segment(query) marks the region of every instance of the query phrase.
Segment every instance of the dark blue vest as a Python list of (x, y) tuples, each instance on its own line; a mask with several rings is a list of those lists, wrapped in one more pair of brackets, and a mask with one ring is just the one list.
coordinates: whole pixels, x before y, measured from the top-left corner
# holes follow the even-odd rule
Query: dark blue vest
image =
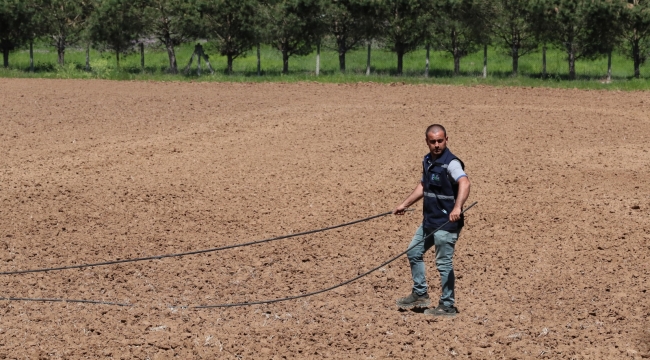
[[(423, 204), (423, 224), (424, 228), (430, 231), (435, 230), (449, 220), (449, 215), (454, 207), (458, 192), (458, 185), (453, 183), (453, 180), (449, 178), (447, 171), (447, 167), (452, 160), (459, 160), (464, 170), (464, 163), (454, 155), (453, 155), (447, 147), (438, 159), (432, 162), (430, 153), (426, 155), (423, 160), (423, 176), (422, 181), (424, 193)], [(461, 214), (461, 219), (456, 222), (451, 222), (440, 229), (451, 232), (457, 232), (464, 226), (464, 216)]]

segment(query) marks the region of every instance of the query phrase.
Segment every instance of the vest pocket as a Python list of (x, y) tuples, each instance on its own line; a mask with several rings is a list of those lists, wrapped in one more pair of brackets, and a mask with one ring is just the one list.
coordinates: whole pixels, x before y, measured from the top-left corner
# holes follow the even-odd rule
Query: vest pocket
[(447, 175), (446, 174), (442, 172), (434, 170), (432, 170), (428, 175), (428, 184), (430, 189), (438, 189), (442, 186), (442, 182), (443, 176)]

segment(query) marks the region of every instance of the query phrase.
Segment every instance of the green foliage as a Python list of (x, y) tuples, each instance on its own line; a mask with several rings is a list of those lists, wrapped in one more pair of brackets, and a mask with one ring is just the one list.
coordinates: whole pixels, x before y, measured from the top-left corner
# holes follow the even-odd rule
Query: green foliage
[(0, 0), (0, 49), (3, 54), (4, 66), (6, 69), (9, 65), (8, 60), (9, 52), (24, 42), (32, 37), (30, 29), (34, 15), (34, 9), (28, 1), (14, 0)]
[(268, 42), (282, 53), (283, 57), (283, 73), (288, 73), (288, 62), (290, 57), (294, 55), (305, 55), (311, 53), (313, 46), (319, 37), (322, 24), (319, 16), (321, 13), (321, 3), (316, 0), (269, 0), (268, 2), (264, 2), (260, 8), (260, 14), (264, 25), (263, 30)]
[(433, 29), (439, 48), (450, 53), (453, 56), (455, 65), (454, 72), (457, 75), (460, 71), (460, 59), (470, 53), (476, 51), (478, 44), (486, 43), (491, 29), (491, 24), (494, 8), (489, 0), (435, 0), (435, 12), (436, 16), (434, 20)]
[(345, 59), (347, 52), (358, 48), (362, 41), (372, 38), (377, 32), (378, 24), (380, 17), (381, 7), (377, 1), (367, 0), (333, 0), (325, 3), (323, 11), (323, 21), (329, 34), (335, 39), (335, 47), (339, 57), (339, 68), (343, 73), (346, 67), (345, 63)]
[(90, 0), (35, 0), (35, 5), (37, 9), (37, 24), (38, 29), (37, 33), (47, 35), (51, 42), (51, 45), (57, 49), (59, 65), (63, 66), (65, 62), (65, 50), (70, 46), (77, 44), (82, 37), (88, 19), (93, 10), (94, 3)]
[(146, 11), (147, 27), (146, 32), (152, 35), (156, 38), (164, 45), (168, 55), (169, 63), (168, 72), (177, 74), (178, 70), (175, 48), (183, 43), (193, 40), (201, 31), (199, 5), (196, 0), (148, 0)]
[(584, 55), (589, 54), (588, 49), (589, 41), (588, 37), (589, 33), (587, 25), (588, 19), (588, 7), (591, 0), (538, 0), (538, 6), (537, 11), (539, 11), (544, 22), (547, 33), (546, 37), (559, 47), (563, 47), (566, 51), (570, 78), (574, 79), (576, 75), (575, 70), (575, 61)]
[(492, 22), (494, 35), (498, 39), (506, 53), (512, 57), (512, 76), (518, 75), (518, 68), (519, 58), (534, 51), (538, 48), (538, 44), (531, 12), (531, 0), (496, 0), (496, 19)]
[(220, 54), (227, 57), (227, 73), (232, 72), (232, 68), (233, 60), (249, 51), (257, 43), (259, 36), (256, 27), (259, 22), (257, 15), (258, 5), (258, 1), (254, 0), (210, 0), (201, 3), (201, 12), (203, 15), (203, 29), (207, 37), (216, 41), (217, 48)]
[[(586, 70), (578, 61), (598, 61), (604, 54), (616, 56), (619, 50), (632, 60), (633, 76), (640, 77), (640, 70), (650, 54), (650, 0), (240, 0), (0, 0), (0, 49), (7, 67), (11, 51), (32, 42), (54, 46), (60, 66), (76, 45), (92, 44), (96, 50), (113, 50), (116, 57), (104, 66), (91, 56), (91, 60), (100, 70), (94, 76), (104, 77), (114, 73), (121, 56), (126, 56), (139, 42), (156, 51), (161, 44), (167, 55), (165, 72), (177, 73), (176, 50), (181, 49), (184, 58), (191, 49), (187, 44), (197, 39), (208, 39), (207, 49), (214, 49), (214, 57), (227, 63), (227, 73), (242, 71), (232, 60), (250, 65), (252, 61), (244, 58), (252, 47), (261, 43), (279, 51), (262, 59), (262, 67), (279, 59), (280, 73), (289, 74), (289, 58), (297, 63), (298, 72), (312, 72), (314, 59), (299, 57), (312, 53), (315, 44), (323, 44), (336, 53), (327, 52), (321, 62), (323, 74), (327, 74), (327, 58), (332, 55), (337, 68), (355, 73), (355, 67), (361, 59), (365, 66), (366, 57), (358, 46), (373, 38), (373, 72), (419, 74), (424, 66), (422, 57), (410, 58), (411, 54), (421, 53), (423, 45), (434, 45), (434, 50), (446, 52), (453, 66), (450, 74), (471, 74), (483, 59), (473, 59), (479, 46), (494, 44), (498, 53), (490, 53), (490, 72), (504, 55), (510, 58), (509, 74), (539, 74), (541, 62), (520, 62), (538, 49), (540, 43), (565, 53), (563, 61), (568, 61), (568, 71), (554, 71), (561, 78), (577, 78), (576, 73)], [(76, 66), (62, 66), (58, 71), (73, 76)], [(126, 74), (139, 73), (142, 67), (127, 65)], [(156, 74), (163, 65), (158, 64), (146, 70)], [(41, 69), (54, 67), (53, 63), (41, 63)], [(417, 66), (408, 65), (404, 61), (417, 61)]]
[(115, 52), (117, 65), (119, 68), (120, 54), (126, 54), (136, 43), (139, 38), (144, 32), (146, 28), (146, 19), (144, 16), (145, 3), (141, 1), (117, 0), (99, 0), (98, 6), (91, 19), (89, 31), (91, 39), (103, 46), (105, 48)]
[(427, 35), (427, 27), (431, 20), (431, 15), (432, 9), (430, 0), (382, 0), (381, 3), (385, 17), (384, 25), (381, 31), (382, 36), (390, 46), (390, 50), (396, 53), (398, 58), (397, 70), (397, 74), (401, 76), (403, 69), (403, 58), (404, 54), (411, 52), (418, 48), (423, 42)]
[[(431, 78), (423, 78), (425, 50), (419, 49), (404, 56), (403, 77), (394, 77), (396, 54), (381, 48), (374, 47), (372, 72), (370, 76), (365, 76), (366, 56), (365, 49), (353, 50), (348, 53), (348, 65), (346, 74), (341, 74), (338, 68), (338, 53), (325, 48), (321, 54), (321, 74), (317, 77), (314, 73), (314, 54), (292, 59), (292, 71), (288, 74), (282, 74), (282, 55), (275, 49), (263, 44), (261, 53), (262, 67), (262, 76), (257, 76), (255, 56), (241, 57), (234, 63), (233, 74), (216, 73), (211, 75), (196, 76), (196, 73), (174, 75), (168, 73), (168, 60), (166, 50), (155, 47), (146, 48), (147, 65), (143, 72), (138, 54), (128, 54), (122, 60), (118, 69), (113, 53), (91, 50), (90, 57), (91, 71), (84, 71), (85, 54), (84, 50), (71, 48), (67, 52), (65, 70), (56, 65), (57, 55), (46, 43), (35, 42), (35, 73), (29, 73), (29, 51), (25, 48), (19, 48), (11, 54), (11, 67), (6, 70), (0, 69), (0, 77), (81, 78), (175, 81), (217, 81), (240, 82), (306, 81), (355, 83), (360, 82), (375, 82), (388, 83), (396, 81), (410, 83), (472, 85), (481, 84), (501, 86), (522, 86), (609, 89), (650, 90), (650, 79), (645, 71), (649, 64), (641, 65), (642, 79), (632, 80), (633, 70), (625, 56), (615, 51), (613, 55), (612, 83), (604, 83), (607, 66), (606, 59), (585, 59), (576, 64), (577, 80), (569, 82), (564, 50), (551, 47), (548, 52), (548, 79), (540, 79), (541, 54), (526, 55), (520, 59), (520, 75), (516, 78), (510, 77), (511, 61), (509, 56), (491, 47), (487, 79), (482, 79), (482, 52), (470, 53), (461, 60), (462, 70), (459, 76), (453, 76), (453, 59), (447, 52), (431, 51)], [(188, 59), (194, 49), (193, 44), (182, 44), (177, 49), (178, 59)], [(214, 53), (209, 60), (213, 63), (225, 62), (226, 58)]]
[(593, 58), (611, 53), (622, 38), (623, 30), (621, 18), (626, 4), (620, 0), (593, 0), (586, 4), (585, 13), (586, 42), (582, 50), (586, 57)]
[(632, 0), (624, 9), (621, 16), (625, 49), (629, 57), (633, 60), (634, 66), (635, 77), (639, 78), (640, 74), (639, 66), (646, 62), (650, 49), (650, 0)]

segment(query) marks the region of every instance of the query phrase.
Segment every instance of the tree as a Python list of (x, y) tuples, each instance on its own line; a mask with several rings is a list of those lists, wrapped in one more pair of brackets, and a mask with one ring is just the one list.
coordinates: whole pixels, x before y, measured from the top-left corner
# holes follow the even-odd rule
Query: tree
[(183, 43), (193, 40), (199, 31), (199, 13), (197, 3), (193, 0), (149, 0), (148, 7), (149, 23), (151, 34), (154, 36), (164, 45), (168, 55), (169, 63), (169, 72), (175, 74), (178, 72), (177, 59), (176, 61), (175, 47)]
[(256, 18), (258, 1), (254, 0), (217, 0), (215, 1), (206, 1), (202, 3), (201, 10), (203, 17), (203, 25), (205, 34), (211, 39), (216, 39), (218, 49), (220, 54), (227, 57), (227, 66), (226, 71), (229, 75), (233, 70), (233, 60), (240, 56), (244, 55), (257, 44)]
[(477, 35), (478, 42), (483, 45), (483, 52), (484, 56), (483, 61), (483, 78), (487, 78), (488, 52), (488, 45), (492, 43), (494, 35), (495, 25), (494, 19), (497, 18), (498, 10), (496, 2), (492, 0), (476, 0), (474, 6), (480, 10), (475, 13), (479, 16), (470, 23)]
[(621, 17), (626, 4), (619, 0), (594, 0), (586, 4), (586, 18), (585, 22), (586, 32), (586, 42), (583, 51), (586, 57), (595, 58), (605, 55), (608, 57), (607, 81), (611, 81), (611, 54), (622, 39), (623, 31), (623, 24)]
[(493, 24), (493, 30), (495, 35), (500, 41), (506, 51), (512, 59), (512, 76), (518, 76), (518, 70), (519, 58), (536, 50), (538, 45), (530, 12), (530, 0), (498, 0), (496, 3), (497, 17)]
[(146, 21), (142, 11), (144, 7), (142, 1), (116, 0), (100, 0), (97, 8), (91, 19), (90, 35), (93, 40), (102, 44), (107, 48), (115, 52), (116, 59), (118, 68), (120, 65), (120, 54), (124, 54), (134, 46), (137, 40), (145, 30)]
[(489, 29), (493, 8), (490, 7), (490, 2), (481, 0), (437, 0), (435, 4), (435, 12), (436, 16), (433, 22), (433, 29), (438, 46), (443, 50), (449, 52), (452, 56), (454, 60), (454, 75), (459, 75), (460, 71), (460, 59), (470, 53), (476, 51), (479, 44), (484, 44), (489, 41)]
[(634, 70), (634, 78), (640, 78), (640, 65), (645, 62), (650, 51), (650, 1), (646, 0), (630, 0), (622, 13), (623, 36), (625, 40), (626, 55), (633, 60)]
[(381, 3), (375, 0), (364, 0), (363, 7), (365, 8), (363, 36), (367, 44), (366, 76), (370, 76), (371, 66), (371, 57), (372, 41), (381, 37), (382, 31), (382, 26), (384, 25), (384, 21), (387, 17), (384, 11), (386, 10)]
[(34, 15), (33, 9), (27, 1), (15, 0), (0, 0), (0, 48), (3, 54), (3, 66), (8, 69), (9, 63), (9, 53), (26, 40), (30, 38), (30, 33), (29, 29)]
[(65, 50), (70, 46), (77, 44), (81, 38), (88, 19), (93, 9), (93, 3), (89, 0), (37, 0), (36, 4), (38, 9), (39, 22), (42, 27), (44, 34), (51, 39), (51, 45), (55, 47), (57, 51), (59, 65), (63, 66), (65, 62)]
[(36, 11), (39, 0), (28, 0), (28, 7), (32, 9), (33, 13), (30, 20), (28, 24), (25, 25), (26, 33), (26, 38), (29, 43), (30, 73), (34, 71), (34, 57), (33, 44), (35, 39), (43, 36), (48, 34), (47, 29), (43, 20), (43, 15), (40, 11)]
[(546, 2), (550, 0), (530, 0), (529, 8), (530, 10), (528, 15), (531, 28), (536, 42), (542, 45), (542, 78), (546, 78), (547, 74), (546, 67), (546, 60), (547, 44), (551, 43), (554, 35), (552, 30), (553, 26), (552, 19), (553, 9)]
[(585, 51), (588, 41), (587, 20), (587, 3), (592, 0), (537, 0), (533, 6), (533, 16), (538, 18), (535, 21), (539, 27), (544, 29), (543, 37), (548, 39), (566, 52), (567, 56), (569, 76), (570, 79), (575, 79), (576, 75), (575, 70), (575, 62), (587, 53)]
[(386, 16), (382, 30), (382, 37), (391, 45), (390, 50), (396, 53), (397, 57), (397, 74), (402, 76), (403, 70), (403, 57), (404, 55), (417, 49), (423, 42), (426, 37), (427, 24), (429, 23), (431, 11), (430, 7), (431, 1), (427, 0), (383, 0), (382, 4), (384, 8), (383, 12)]
[(271, 45), (277, 49), (282, 53), (283, 63), (282, 74), (288, 74), (289, 68), (289, 57), (296, 55), (306, 55), (312, 52), (313, 46), (317, 40), (317, 30), (319, 29), (318, 18), (320, 3), (316, 0), (270, 0), (264, 3), (260, 9), (265, 27), (264, 31)]
[(339, 60), (339, 68), (341, 72), (345, 72), (346, 68), (346, 53), (357, 48), (367, 37), (368, 30), (372, 25), (373, 15), (376, 15), (375, 2), (366, 0), (331, 0), (327, 5), (323, 12), (324, 22), (328, 32), (334, 37)]

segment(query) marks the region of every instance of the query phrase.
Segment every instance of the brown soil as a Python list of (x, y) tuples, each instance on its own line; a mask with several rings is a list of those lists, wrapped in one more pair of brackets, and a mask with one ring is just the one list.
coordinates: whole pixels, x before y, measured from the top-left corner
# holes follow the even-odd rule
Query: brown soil
[[(650, 93), (474, 87), (361, 85), (168, 83), (0, 79), (0, 271), (56, 266), (202, 249), (317, 228), (389, 211), (408, 195), (419, 179), (421, 157), (426, 153), (423, 132), (429, 123), (442, 122), (449, 130), (450, 148), (464, 161), (473, 186), (470, 201), (480, 202), (470, 213), (455, 255), (459, 316), (443, 320), (412, 311), (398, 312), (394, 299), (410, 293), (410, 274), (405, 257), (363, 279), (327, 294), (275, 304), (223, 309), (198, 310), (178, 307), (277, 298), (317, 290), (350, 278), (405, 249), (421, 218), (418, 211), (401, 217), (390, 216), (338, 230), (266, 244), (208, 254), (112, 266), (0, 277), (2, 297), (44, 297), (131, 302), (131, 309), (104, 305), (0, 301), (0, 358), (283, 358), (446, 358), (637, 358), (650, 357), (649, 306), (650, 274)], [(439, 296), (439, 281), (430, 253), (427, 258), (432, 295)]]

